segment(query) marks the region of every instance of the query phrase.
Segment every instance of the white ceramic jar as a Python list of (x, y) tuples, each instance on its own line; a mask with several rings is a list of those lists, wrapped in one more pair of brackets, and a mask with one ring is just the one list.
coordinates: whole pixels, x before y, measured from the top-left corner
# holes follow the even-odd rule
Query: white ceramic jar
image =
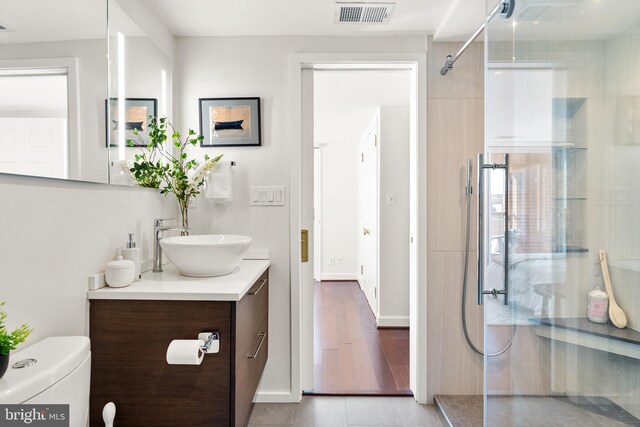
[(108, 286), (113, 287), (125, 287), (130, 285), (135, 280), (135, 263), (130, 260), (124, 260), (122, 256), (118, 256), (116, 260), (108, 262), (105, 269), (105, 280)]

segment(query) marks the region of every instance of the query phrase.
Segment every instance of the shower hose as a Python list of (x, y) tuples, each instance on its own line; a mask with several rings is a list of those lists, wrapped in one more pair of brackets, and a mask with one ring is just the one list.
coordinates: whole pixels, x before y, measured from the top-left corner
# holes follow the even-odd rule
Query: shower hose
[[(466, 222), (465, 245), (464, 271), (462, 287), (461, 310), (462, 323), (465, 338), (469, 346), (479, 355), (483, 356), (486, 354), (476, 346), (471, 339), (468, 332), (466, 310), (466, 296), (468, 284), (469, 251), (470, 231), (470, 217), (472, 192), (471, 188), (471, 178), (472, 172), (471, 161), (469, 161), (467, 169), (467, 186), (465, 190), (466, 208)], [(514, 322), (510, 339), (506, 346), (500, 350), (493, 353), (486, 353), (487, 357), (496, 357), (508, 351), (512, 345), (516, 330), (516, 326)], [(505, 241), (505, 251), (508, 246)], [(479, 205), (478, 209), (482, 208)]]

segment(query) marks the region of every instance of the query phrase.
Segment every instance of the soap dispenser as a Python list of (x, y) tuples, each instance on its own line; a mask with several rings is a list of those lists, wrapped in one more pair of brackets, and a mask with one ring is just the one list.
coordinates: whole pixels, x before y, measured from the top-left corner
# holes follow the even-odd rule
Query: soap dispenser
[(135, 268), (135, 277), (134, 281), (139, 281), (141, 277), (141, 252), (140, 248), (136, 247), (135, 234), (130, 233), (128, 243), (127, 241), (126, 247), (121, 250), (122, 255), (123, 259), (133, 261)]

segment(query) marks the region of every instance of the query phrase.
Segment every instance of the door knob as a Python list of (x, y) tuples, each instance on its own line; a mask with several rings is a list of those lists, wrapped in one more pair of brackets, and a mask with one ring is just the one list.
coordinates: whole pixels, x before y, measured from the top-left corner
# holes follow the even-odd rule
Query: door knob
[(363, 227), (363, 234), (365, 235), (369, 235), (370, 233), (370, 231), (366, 228)]

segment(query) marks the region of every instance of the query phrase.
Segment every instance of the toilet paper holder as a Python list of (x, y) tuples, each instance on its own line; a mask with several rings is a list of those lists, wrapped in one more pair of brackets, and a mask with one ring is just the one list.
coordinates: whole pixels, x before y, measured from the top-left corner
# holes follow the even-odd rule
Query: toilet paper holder
[(214, 353), (218, 353), (220, 346), (220, 336), (219, 332), (215, 331), (216, 332), (203, 332), (198, 334), (198, 340), (204, 341), (204, 345), (200, 349), (203, 353), (207, 354)]

